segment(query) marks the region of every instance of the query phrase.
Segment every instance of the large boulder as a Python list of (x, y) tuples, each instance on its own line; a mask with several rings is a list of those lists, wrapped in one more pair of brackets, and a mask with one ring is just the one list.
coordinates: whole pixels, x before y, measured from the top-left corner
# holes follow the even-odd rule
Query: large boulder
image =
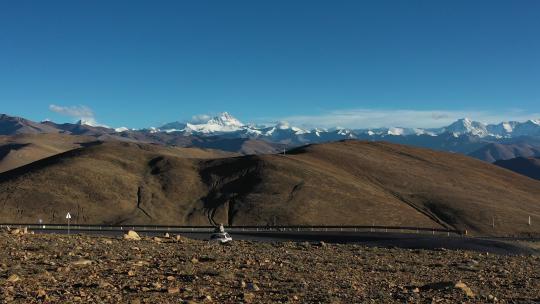
[(141, 240), (141, 238), (138, 234), (138, 233), (133, 230), (130, 230), (123, 236), (125, 240), (133, 240), (137, 241)]

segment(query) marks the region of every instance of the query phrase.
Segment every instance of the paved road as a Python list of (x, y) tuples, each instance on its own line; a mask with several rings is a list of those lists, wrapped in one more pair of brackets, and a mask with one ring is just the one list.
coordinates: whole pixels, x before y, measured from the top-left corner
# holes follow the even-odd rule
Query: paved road
[[(503, 241), (493, 239), (453, 236), (436, 236), (424, 234), (391, 233), (381, 232), (334, 232), (231, 232), (230, 235), (236, 240), (241, 240), (271, 242), (282, 242), (286, 241), (305, 242), (318, 242), (323, 241), (327, 243), (341, 243), (358, 244), (375, 247), (394, 247), (412, 249), (437, 249), (442, 248), (456, 250), (467, 250), (499, 254), (522, 255), (540, 255), (540, 251)], [(71, 233), (80, 233), (98, 235), (120, 236), (123, 232), (121, 231), (79, 231), (76, 230)], [(184, 232), (179, 234), (196, 239), (209, 239), (210, 233), (206, 232)], [(55, 233), (66, 234), (67, 230), (42, 230), (36, 229), (35, 233)], [(143, 235), (152, 236), (164, 234), (163, 232), (139, 232)]]

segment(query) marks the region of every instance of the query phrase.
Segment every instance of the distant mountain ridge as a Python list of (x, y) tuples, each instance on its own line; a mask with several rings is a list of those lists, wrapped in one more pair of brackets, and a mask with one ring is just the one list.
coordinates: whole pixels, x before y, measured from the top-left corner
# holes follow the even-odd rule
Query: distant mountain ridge
[(490, 162), (494, 162), (500, 160), (506, 160), (513, 159), (519, 157), (540, 157), (540, 145), (536, 145), (533, 143), (524, 141), (512, 144), (490, 143), (475, 151), (469, 154), (470, 156), (486, 161)]
[(466, 135), (476, 136), (482, 138), (486, 137), (507, 138), (526, 136), (540, 136), (540, 120), (529, 120), (525, 122), (517, 122), (513, 121), (496, 124), (486, 124), (466, 118), (460, 119), (446, 127), (436, 128), (412, 128), (392, 127), (382, 128), (360, 129), (335, 128), (331, 129), (318, 128), (308, 129), (291, 126), (289, 124), (281, 122), (273, 126), (260, 126), (253, 124), (244, 124), (227, 112), (223, 112), (205, 122), (193, 123), (172, 122), (164, 125), (156, 130), (167, 132), (181, 132), (193, 134), (199, 132), (205, 134), (218, 134), (234, 132), (264, 136), (271, 136), (276, 129), (283, 130), (291, 130), (295, 135), (306, 134), (314, 134), (319, 137), (321, 133), (332, 133), (337, 132), (344, 136), (351, 138), (355, 136), (365, 135), (372, 136), (383, 136), (388, 135), (392, 136), (425, 135), (437, 136), (443, 134), (451, 134), (455, 136)]
[(4, 114), (0, 114), (0, 135), (7, 135), (28, 134), (51, 133), (58, 133), (58, 130), (45, 124), (41, 123), (34, 122), (20, 117), (15, 117)]
[(533, 156), (530, 151), (540, 150), (540, 120), (531, 120), (524, 122), (502, 122), (498, 124), (486, 124), (465, 118), (459, 120), (447, 126), (439, 128), (407, 128), (397, 127), (362, 129), (333, 128), (329, 129), (321, 128), (306, 129), (281, 122), (271, 125), (259, 125), (241, 122), (226, 111), (213, 117), (206, 117), (189, 122), (171, 122), (157, 128), (153, 127), (144, 129), (112, 128), (100, 126), (84, 121), (73, 123), (58, 124), (51, 121), (34, 122), (21, 118), (4, 115), (0, 116), (0, 135), (52, 133), (93, 136), (100, 140), (116, 139), (126, 141), (151, 143), (189, 147), (198, 147), (220, 149), (231, 152), (253, 154), (278, 152), (284, 149), (309, 144), (354, 139), (373, 141), (384, 141), (410, 145), (439, 150), (467, 154), (488, 162), (522, 156)]

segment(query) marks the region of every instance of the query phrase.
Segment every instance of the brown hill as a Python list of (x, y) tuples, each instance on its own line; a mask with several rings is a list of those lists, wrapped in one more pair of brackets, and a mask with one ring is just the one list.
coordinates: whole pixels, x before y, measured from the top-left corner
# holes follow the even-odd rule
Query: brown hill
[(190, 155), (184, 150), (141, 144), (110, 142), (78, 149), (61, 154), (0, 174), (0, 222), (36, 222), (39, 217), (48, 222), (61, 222), (66, 212), (70, 211), (77, 223), (111, 223), (208, 224), (210, 218), (216, 221), (235, 225), (248, 224), (334, 224), (383, 225), (458, 228), (481, 234), (514, 234), (540, 231), (540, 226), (527, 226), (528, 215), (540, 221), (540, 183), (507, 170), (465, 156), (387, 143), (346, 141), (304, 147), (291, 151), (286, 155), (260, 155), (215, 159), (202, 159), (198, 152)]
[(245, 155), (256, 154), (272, 154), (281, 151), (285, 145), (277, 143), (272, 143), (262, 140), (242, 138), (232, 138), (210, 137), (204, 138), (197, 138), (193, 140), (189, 146), (201, 148), (219, 149), (220, 150), (240, 153)]
[(49, 133), (57, 133), (61, 131), (55, 128), (55, 127), (40, 123), (35, 122), (19, 117), (15, 117), (4, 114), (0, 114), (0, 135), (30, 134)]
[[(22, 134), (11, 136), (0, 136), (0, 173), (10, 170), (23, 165), (73, 149), (82, 147), (86, 144), (98, 141), (122, 141), (137, 142), (129, 138), (124, 138), (117, 136), (102, 135), (97, 137), (93, 136), (85, 136), (68, 134), (50, 133), (40, 133), (38, 134)], [(207, 148), (183, 148), (183, 155), (190, 155), (201, 158), (233, 156), (239, 155), (239, 153), (229, 152), (218, 150), (214, 150), (209, 147)], [(246, 147), (238, 147), (241, 153), (245, 153), (249, 152), (249, 142), (242, 144)], [(264, 151), (265, 145), (255, 147), (258, 152)], [(164, 151), (178, 149), (174, 147), (168, 148), (163, 147)]]
[(86, 143), (97, 140), (92, 137), (76, 136), (72, 136), (65, 134), (56, 134), (52, 133), (46, 134), (41, 134), (23, 134), (12, 136), (0, 136), (0, 172), (8, 171), (12, 169), (62, 152), (81, 147)]
[(512, 159), (508, 160), (501, 160), (494, 163), (496, 165), (507, 169), (534, 179), (540, 180), (540, 158), (536, 158), (530, 157), (528, 158), (522, 157)]
[(492, 143), (488, 144), (477, 150), (468, 155), (481, 160), (486, 161), (491, 163), (500, 160), (506, 160), (515, 158), (520, 157), (529, 157), (540, 156), (540, 146), (534, 141), (530, 143), (526, 142), (508, 144)]

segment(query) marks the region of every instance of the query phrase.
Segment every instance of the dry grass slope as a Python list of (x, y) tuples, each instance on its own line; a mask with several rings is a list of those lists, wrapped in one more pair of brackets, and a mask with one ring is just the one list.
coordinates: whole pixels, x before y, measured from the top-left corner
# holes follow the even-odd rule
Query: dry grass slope
[(95, 138), (83, 136), (74, 136), (65, 134), (51, 133), (46, 134), (22, 134), (11, 136), (0, 136), (0, 172), (4, 172), (50, 156), (83, 146), (84, 143), (95, 141)]
[(287, 155), (258, 155), (238, 157), (216, 158), (215, 152), (196, 149), (167, 148), (144, 144), (109, 142), (70, 151), (0, 174), (0, 222), (35, 222), (39, 217), (48, 222), (61, 222), (66, 210), (70, 210), (78, 223), (111, 223), (208, 224), (210, 217), (213, 221), (237, 225), (246, 224), (333, 224), (384, 225), (458, 228), (481, 234), (515, 234), (540, 232), (540, 227), (526, 225), (529, 214), (540, 223), (540, 183), (507, 170), (464, 156), (393, 144), (352, 141), (307, 146), (290, 151)]

